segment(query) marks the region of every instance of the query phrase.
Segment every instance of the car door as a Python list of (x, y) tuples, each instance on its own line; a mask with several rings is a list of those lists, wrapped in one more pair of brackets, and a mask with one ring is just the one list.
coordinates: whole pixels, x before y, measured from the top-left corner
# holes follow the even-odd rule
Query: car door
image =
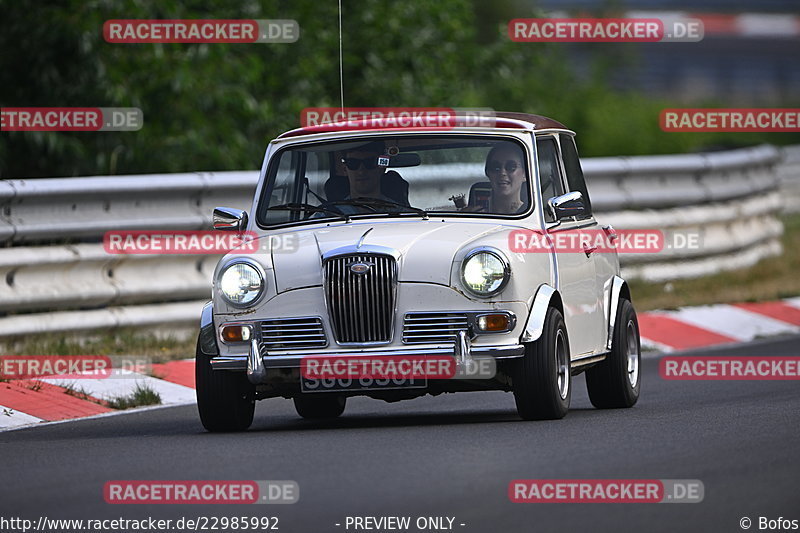
[(591, 305), (592, 325), (592, 330), (597, 332), (593, 345), (593, 351), (605, 351), (607, 315), (609, 307), (606, 303), (612, 278), (617, 272), (617, 256), (605, 247), (597, 245), (598, 238), (607, 238), (593, 215), (590, 195), (584, 178), (576, 145), (572, 135), (562, 133), (558, 136), (566, 182), (567, 192), (577, 191), (581, 193), (583, 197), (586, 213), (580, 217), (576, 217), (576, 222), (592, 244), (586, 249), (585, 253), (594, 266), (595, 280), (592, 288), (593, 296)]
[(596, 293), (596, 279), (594, 259), (580, 248), (582, 240), (582, 229), (588, 222), (573, 217), (556, 221), (548, 206), (548, 201), (567, 192), (556, 135), (537, 136), (537, 160), (539, 171), (541, 205), (543, 210), (546, 230), (555, 246), (554, 250), (557, 278), (556, 285), (562, 297), (565, 318), (569, 339), (572, 359), (580, 358), (596, 351), (600, 334)]

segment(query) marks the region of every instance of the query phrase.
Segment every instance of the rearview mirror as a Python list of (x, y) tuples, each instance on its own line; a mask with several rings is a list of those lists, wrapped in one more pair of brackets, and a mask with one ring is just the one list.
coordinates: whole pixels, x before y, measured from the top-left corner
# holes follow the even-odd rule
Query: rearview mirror
[(212, 216), (213, 227), (215, 230), (226, 231), (235, 231), (239, 233), (243, 232), (247, 226), (248, 220), (247, 212), (239, 209), (224, 207), (215, 207)]
[(400, 153), (394, 156), (390, 157), (389, 168), (402, 168), (406, 167), (419, 166), (421, 163), (421, 156), (417, 153)]
[(586, 212), (586, 208), (583, 199), (582, 193), (577, 191), (573, 191), (557, 197), (552, 198), (548, 200), (548, 205), (555, 220), (559, 221), (565, 218), (583, 216)]

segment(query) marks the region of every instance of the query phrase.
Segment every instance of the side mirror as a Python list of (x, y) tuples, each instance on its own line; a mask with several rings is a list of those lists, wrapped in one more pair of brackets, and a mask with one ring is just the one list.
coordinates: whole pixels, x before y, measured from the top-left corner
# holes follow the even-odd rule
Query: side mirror
[(557, 197), (552, 198), (548, 200), (548, 205), (555, 220), (559, 221), (565, 218), (580, 216), (585, 214), (586, 210), (583, 198), (582, 193), (577, 191), (573, 191)]
[(222, 231), (234, 231), (241, 233), (245, 231), (248, 223), (248, 216), (246, 211), (233, 208), (223, 207), (216, 207), (213, 211), (212, 220), (214, 229)]

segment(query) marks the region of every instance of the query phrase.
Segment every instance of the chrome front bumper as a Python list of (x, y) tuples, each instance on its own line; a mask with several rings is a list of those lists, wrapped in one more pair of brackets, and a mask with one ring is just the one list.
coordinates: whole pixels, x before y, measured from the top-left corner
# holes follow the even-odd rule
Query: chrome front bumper
[(390, 357), (417, 356), (436, 356), (449, 355), (462, 362), (468, 359), (488, 358), (497, 360), (518, 358), (524, 356), (525, 348), (522, 344), (495, 346), (471, 346), (468, 340), (449, 345), (380, 348), (367, 348), (359, 350), (346, 350), (331, 352), (307, 351), (279, 352), (261, 355), (256, 339), (252, 339), (248, 354), (220, 356), (211, 359), (212, 368), (216, 370), (247, 371), (253, 380), (259, 381), (267, 369), (282, 368), (300, 368), (302, 360), (308, 357), (321, 358)]

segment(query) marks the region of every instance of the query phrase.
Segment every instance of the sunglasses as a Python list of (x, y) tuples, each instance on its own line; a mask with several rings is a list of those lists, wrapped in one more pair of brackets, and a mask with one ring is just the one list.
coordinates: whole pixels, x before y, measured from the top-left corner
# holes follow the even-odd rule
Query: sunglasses
[(516, 161), (510, 160), (506, 161), (504, 165), (498, 161), (492, 161), (488, 163), (487, 168), (489, 172), (500, 173), (504, 167), (505, 171), (510, 174), (514, 172), (521, 167)]
[(369, 170), (374, 169), (378, 166), (378, 158), (376, 157), (362, 158), (348, 157), (341, 160), (346, 165), (349, 170), (355, 170), (359, 169), (362, 164), (365, 169)]

